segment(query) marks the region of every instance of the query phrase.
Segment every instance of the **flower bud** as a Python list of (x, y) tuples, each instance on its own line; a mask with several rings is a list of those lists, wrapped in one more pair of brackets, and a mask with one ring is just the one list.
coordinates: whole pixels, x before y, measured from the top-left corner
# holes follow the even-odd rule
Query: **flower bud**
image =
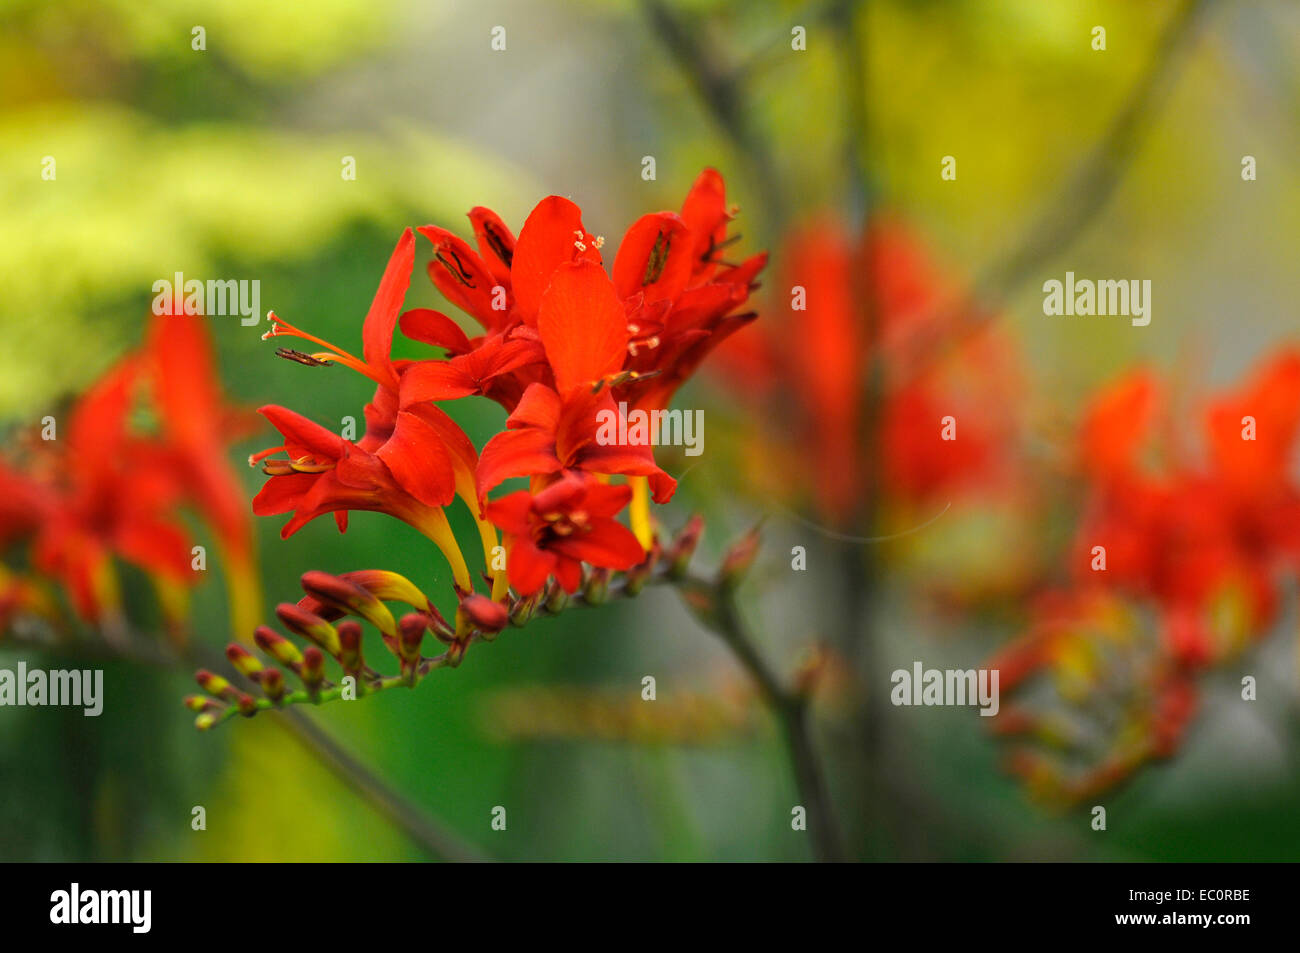
[(324, 656), (320, 649), (313, 645), (305, 648), (303, 652), (303, 662), (301, 667), (300, 676), (310, 695), (315, 699), (324, 681)]
[(655, 549), (650, 552), (645, 561), (625, 571), (624, 578), (624, 594), (633, 597), (639, 595), (652, 575), (658, 554), (657, 542)]
[(665, 558), (668, 563), (667, 573), (670, 578), (677, 579), (684, 576), (702, 536), (704, 525), (703, 518), (697, 514), (693, 514), (665, 552)]
[(262, 670), (259, 677), (260, 686), (268, 698), (273, 702), (277, 702), (283, 697), (285, 690), (285, 685), (283, 673), (279, 669), (268, 667)]
[(264, 669), (261, 662), (251, 653), (241, 646), (232, 643), (226, 647), (226, 656), (237, 671), (242, 675), (256, 681), (259, 673)]
[(394, 601), (402, 602), (418, 610), (426, 609), (430, 602), (425, 594), (407, 578), (397, 573), (380, 570), (362, 570), (343, 573), (338, 577), (360, 587), (383, 602)]
[(568, 595), (558, 581), (552, 580), (547, 587), (544, 603), (545, 612), (553, 615), (563, 611), (568, 602)]
[(313, 642), (322, 649), (337, 658), (339, 650), (338, 636), (334, 626), (317, 615), (304, 609), (293, 603), (281, 603), (275, 610), (277, 617), (291, 631)]
[(300, 670), (303, 661), (303, 657), (296, 645), (278, 633), (264, 625), (258, 627), (254, 634), (254, 639), (259, 648), (296, 673)]
[(399, 634), (398, 645), (404, 674), (413, 677), (421, 657), (421, 647), (427, 624), (427, 617), (421, 613), (410, 613), (403, 616), (399, 623)]
[(733, 588), (739, 584), (752, 565), (757, 554), (761, 540), (758, 526), (755, 526), (731, 545), (724, 557), (719, 572), (719, 582), (724, 587)]
[(327, 604), (351, 613), (367, 620), (382, 632), (391, 635), (396, 634), (396, 624), (390, 611), (372, 592), (353, 581), (319, 571), (309, 571), (300, 578), (304, 591)]
[(528, 596), (516, 599), (509, 611), (510, 624), (517, 627), (522, 627), (528, 624), (534, 616), (542, 597), (543, 592), (540, 590)]
[(340, 645), (340, 653), (339, 660), (343, 668), (348, 674), (357, 675), (363, 667), (362, 648), (362, 630), (361, 625), (353, 620), (346, 620), (337, 626)]
[(457, 633), (461, 632), (463, 628), (480, 630), (485, 636), (492, 636), (501, 631), (509, 622), (509, 613), (504, 606), (483, 595), (474, 593), (462, 599), (457, 610)]
[(583, 598), (591, 606), (603, 605), (607, 600), (610, 579), (612, 575), (612, 571), (606, 568), (598, 567), (592, 567), (585, 581), (583, 589)]
[(219, 698), (225, 698), (228, 692), (233, 690), (231, 684), (224, 678), (206, 669), (201, 669), (195, 674), (196, 681), (201, 688), (210, 695)]

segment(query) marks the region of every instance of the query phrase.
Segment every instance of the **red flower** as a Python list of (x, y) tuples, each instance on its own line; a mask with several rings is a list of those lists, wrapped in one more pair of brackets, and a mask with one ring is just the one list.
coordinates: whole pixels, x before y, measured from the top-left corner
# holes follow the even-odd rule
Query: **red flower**
[(621, 369), (627, 346), (627, 333), (623, 313), (610, 280), (597, 265), (585, 262), (557, 268), (539, 307), (538, 329), (556, 384), (556, 390), (539, 383), (531, 384), (507, 422), (507, 430), (492, 438), (484, 448), (477, 475), (480, 498), (507, 478), (521, 476), (550, 477), (563, 471), (580, 470), (595, 474), (621, 474), (651, 477), (656, 502), (670, 499), (676, 482), (656, 466), (650, 447), (603, 444), (597, 439), (601, 412), (617, 413), (612, 395), (600, 386)]
[[(1300, 497), (1287, 466), (1300, 418), (1300, 355), (1288, 353), (1270, 363), (1239, 394), (1213, 400), (1206, 416), (1209, 452), (1205, 466), (1195, 465), (1180, 446), (1166, 446), (1152, 459), (1151, 435), (1162, 432), (1167, 413), (1156, 378), (1144, 370), (1129, 375), (1099, 393), (1084, 417), (1080, 466), (1090, 482), (1089, 502), (1077, 535), (1076, 573), (1081, 583), (1116, 587), (1155, 600), (1161, 608), (1167, 650), (1184, 665), (1208, 665), (1223, 659), (1268, 627), (1277, 609), (1275, 572), (1284, 561), (1294, 566), (1300, 549)], [(1105, 573), (1093, 570), (1094, 546), (1105, 548)]]
[(242, 409), (237, 413), (227, 404), (218, 378), (211, 339), (201, 318), (178, 313), (157, 316), (150, 327), (145, 356), (154, 401), (159, 410), (163, 435), (184, 485), (218, 538), (226, 561), (226, 574), (232, 609), (232, 627), (243, 636), (254, 631), (261, 614), (261, 598), (251, 517), (244, 489), (224, 452), (231, 440), (250, 431), (250, 422)]
[[(730, 338), (720, 353), (731, 386), (750, 402), (766, 401), (779, 430), (775, 440), (797, 442), (785, 450), (809, 459), (807, 488), (820, 511), (839, 526), (855, 526), (872, 471), (878, 471), (887, 497), (905, 504), (943, 505), (964, 491), (1006, 486), (1012, 479), (1005, 462), (1014, 443), (1018, 380), (1004, 340), (986, 331), (945, 352), (960, 318), (969, 317), (914, 237), (890, 221), (873, 224), (861, 237), (853, 237), (832, 221), (817, 221), (791, 235), (785, 244), (780, 298), (773, 302), (760, 332)], [(866, 408), (874, 353), (879, 359), (878, 448), (878, 465), (865, 455)], [(956, 439), (945, 439), (944, 417), (954, 417)]]
[(568, 475), (536, 494), (521, 490), (487, 504), (487, 517), (506, 534), (507, 564), (510, 583), (522, 596), (537, 592), (553, 574), (566, 591), (572, 593), (581, 585), (581, 563), (617, 570), (626, 570), (640, 563), (646, 554), (632, 532), (614, 519), (632, 497), (630, 487), (607, 485), (575, 475)]
[[(224, 403), (213, 373), (211, 349), (198, 317), (162, 315), (154, 319), (147, 348), (122, 360), (76, 403), (61, 439), (37, 445), (24, 472), (0, 467), (0, 539), (30, 538), (33, 567), (62, 583), (78, 616), (98, 623), (118, 613), (120, 597), (113, 560), (117, 558), (141, 568), (157, 582), (171, 622), (177, 622), (178, 595), (193, 582), (191, 541), (178, 509), (192, 501), (223, 541), (237, 622), (245, 622), (259, 612), (250, 529), (234, 477), (222, 459), (234, 414)], [(162, 425), (160, 433), (145, 432), (133, 424), (133, 411), (144, 397)]]
[[(362, 326), (363, 358), (356, 357), (271, 315), (274, 326), (265, 337), (294, 336), (319, 344), (328, 350), (295, 358), (344, 364), (376, 382), (375, 398), (365, 407), (366, 433), (355, 444), (280, 406), (266, 406), (260, 410), (282, 433), (286, 443), (250, 457), (250, 464), (261, 462), (270, 479), (254, 501), (254, 513), (265, 515), (295, 511), (281, 533), (286, 537), (316, 517), (333, 511), (340, 530), (346, 530), (348, 510), (368, 510), (388, 513), (416, 527), (430, 537), (447, 556), (459, 589), (472, 589), (468, 570), (442, 509), (459, 494), (478, 516), (473, 476), (478, 460), (471, 441), (448, 416), (428, 401), (404, 406), (399, 401), (401, 374), (409, 364), (391, 360), (391, 344), (414, 263), (414, 233), (408, 228), (399, 239)], [(491, 538), (484, 537), (486, 554), (495, 546), (495, 535), (479, 521)], [(284, 451), (286, 459), (273, 457)]]
[(613, 265), (613, 281), (627, 313), (629, 379), (617, 386), (617, 397), (640, 409), (666, 408), (675, 393), (713, 349), (755, 317), (755, 312), (734, 313), (745, 303), (768, 257), (763, 251), (737, 264), (725, 263), (720, 256), (739, 236), (727, 236), (728, 225), (737, 212), (726, 205), (724, 179), (713, 169), (705, 169), (695, 181), (678, 214), (663, 212), (644, 216), (625, 233)]

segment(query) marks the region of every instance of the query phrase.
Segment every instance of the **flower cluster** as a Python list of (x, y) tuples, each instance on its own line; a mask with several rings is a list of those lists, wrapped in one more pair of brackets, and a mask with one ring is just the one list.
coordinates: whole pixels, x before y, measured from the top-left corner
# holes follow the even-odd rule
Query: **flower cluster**
[[(735, 209), (728, 206), (722, 176), (708, 169), (697, 178), (679, 212), (647, 213), (624, 234), (608, 274), (602, 264), (603, 238), (587, 231), (577, 204), (554, 195), (539, 202), (515, 235), (494, 212), (478, 206), (469, 213), (475, 244), (432, 224), (402, 232), (363, 323), (360, 357), (270, 314), (267, 338), (297, 338), (314, 346), (307, 350), (280, 348), (279, 355), (309, 366), (342, 364), (375, 383), (362, 438), (351, 441), (285, 407), (265, 406), (260, 411), (281, 434), (282, 443), (249, 457), (269, 478), (252, 504), (256, 515), (291, 514), (281, 533), (286, 537), (317, 517), (331, 512), (344, 532), (351, 510), (378, 511), (400, 519), (426, 535), (446, 557), (465, 619), (479, 618), (492, 605), (517, 617), (532, 600), (583, 591), (589, 602), (617, 571), (644, 580), (660, 551), (649, 505), (670, 500), (676, 481), (656, 464), (650, 445), (602, 440), (601, 422), (626, 409), (661, 410), (714, 347), (756, 316), (742, 309), (767, 258), (761, 253), (736, 264), (722, 259)], [(494, 400), (506, 411), (505, 428), (479, 450), (439, 404), (475, 395)], [(446, 314), (426, 308), (403, 309), (421, 237), (432, 246), (427, 275), (444, 297), (478, 323), (473, 335)], [(459, 498), (477, 523), (491, 598), (476, 593), (473, 576), (445, 512)], [(391, 356), (397, 332), (442, 352), (426, 359), (404, 360)], [(489, 628), (462, 620), (449, 629), (453, 654)], [(427, 631), (446, 636), (428, 599), (417, 605)], [(505, 480), (527, 478), (527, 488), (492, 497)], [(390, 647), (402, 648), (401, 632), (381, 628)]]
[(255, 624), (260, 608), (252, 531), (243, 489), (225, 459), (225, 449), (247, 423), (224, 399), (215, 372), (211, 343), (201, 318), (181, 315), (154, 316), (145, 345), (119, 361), (73, 405), (64, 428), (56, 417), (47, 418), (40, 434), (15, 442), (16, 450), (0, 463), (0, 545), (14, 553), (11, 567), (0, 572), (0, 632), (18, 615), (38, 615), (64, 629), (59, 602), (44, 584), (47, 579), (58, 582), (76, 619), (111, 635), (122, 630), (124, 611), (117, 561), (143, 570), (153, 582), (170, 632), (181, 639), (189, 589), (198, 581), (192, 535), (183, 518), (186, 508), (196, 509), (221, 544), (235, 625)]
[[(270, 478), (253, 503), (257, 515), (293, 512), (285, 536), (319, 515), (333, 512), (343, 530), (350, 510), (377, 510), (404, 520), (432, 539), (450, 563), (458, 592), (473, 591), (471, 575), (443, 511), (458, 496), (477, 519), (495, 599), (503, 598), (507, 582), (523, 595), (537, 591), (551, 575), (573, 592), (581, 564), (622, 571), (640, 562), (653, 537), (648, 501), (667, 502), (676, 482), (658, 467), (648, 445), (613, 446), (598, 441), (598, 421), (620, 405), (661, 409), (712, 348), (754, 316), (739, 313), (766, 258), (761, 253), (737, 265), (719, 261), (732, 217), (720, 175), (707, 169), (693, 185), (680, 211), (645, 215), (627, 230), (608, 276), (600, 263), (603, 239), (586, 231), (578, 205), (554, 195), (536, 205), (516, 237), (495, 213), (479, 206), (469, 213), (478, 247), (435, 225), (406, 230), (397, 244), (363, 325), (362, 357), (354, 356), (272, 315), (268, 337), (298, 337), (325, 349), (311, 353), (282, 349), (281, 353), (306, 364), (340, 363), (375, 382), (375, 398), (365, 407), (366, 433), (355, 444), (283, 407), (261, 409), (283, 436), (283, 444), (253, 456)], [(450, 317), (429, 309), (401, 310), (414, 264), (417, 232), (433, 245), (428, 274), (441, 293), (478, 322), (483, 333), (470, 337)], [(479, 452), (438, 404), (472, 395), (489, 397), (507, 410), (506, 428)], [(399, 327), (404, 336), (442, 350), (444, 357), (410, 361), (391, 359), (392, 336)], [(490, 503), (487, 496), (507, 479), (527, 476), (530, 487)], [(506, 572), (491, 563), (498, 528), (506, 532)], [(633, 535), (612, 518), (630, 504)], [(624, 485), (609, 485), (609, 476), (628, 477)]]
[[(1210, 399), (1202, 409), (1203, 441), (1190, 447), (1176, 425), (1181, 418), (1156, 375), (1144, 370), (1130, 373), (1095, 397), (1082, 420), (1078, 472), (1084, 481), (1086, 500), (1070, 554), (1071, 584), (1044, 595), (1031, 629), (988, 664), (1001, 670), (1002, 690), (1014, 690), (1039, 672), (1049, 675), (1067, 708), (1004, 708), (999, 731), (1018, 738), (1056, 741), (1057, 754), (1017, 749), (1011, 763), (1038, 790), (1069, 802), (1115, 782), (1149, 759), (1172, 754), (1195, 710), (1197, 674), (1225, 662), (1268, 632), (1276, 617), (1281, 579), (1300, 568), (1300, 492), (1291, 467), (1300, 421), (1300, 352), (1285, 352), (1268, 362), (1241, 389)], [(1085, 734), (1086, 708), (1104, 704), (1122, 680), (1124, 702), (1112, 708), (1103, 744), (1082, 750), (1075, 742)]]
[(900, 222), (881, 218), (856, 238), (834, 221), (820, 220), (793, 234), (785, 242), (778, 285), (782, 298), (771, 302), (760, 332), (732, 339), (718, 355), (729, 384), (753, 403), (763, 404), (770, 427), (755, 444), (758, 451), (775, 442), (810, 463), (785, 476), (806, 480), (804, 484), (771, 488), (784, 496), (809, 497), (819, 516), (838, 529), (862, 530), (863, 502), (876, 495), (904, 509), (942, 505), (965, 493), (1005, 484), (1019, 426), (1020, 373), (1008, 342), (990, 326), (963, 337), (963, 327), (973, 322), (972, 307), (934, 266), (917, 238)]

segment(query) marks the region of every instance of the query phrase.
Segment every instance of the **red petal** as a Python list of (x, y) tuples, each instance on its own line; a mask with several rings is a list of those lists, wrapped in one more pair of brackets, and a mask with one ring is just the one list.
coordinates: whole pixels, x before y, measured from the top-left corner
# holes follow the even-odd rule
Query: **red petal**
[(295, 473), (289, 475), (270, 477), (252, 501), (252, 508), (255, 515), (260, 516), (274, 515), (294, 510), (300, 505), (302, 498), (315, 482), (319, 474)]
[(691, 236), (681, 218), (670, 211), (644, 215), (628, 229), (618, 250), (613, 267), (613, 283), (620, 298), (627, 298), (644, 290), (646, 303), (673, 298), (683, 290), (691, 275), (693, 261)]
[(406, 337), (437, 347), (443, 348), (453, 355), (467, 353), (472, 347), (466, 334), (455, 321), (438, 311), (424, 308), (415, 308), (407, 311), (400, 316), (400, 329)]
[[(600, 255), (581, 222), (581, 211), (576, 204), (558, 196), (550, 196), (539, 203), (526, 220), (515, 248), (511, 271), (511, 285), (515, 298), (516, 313), (526, 324), (535, 325), (542, 298), (557, 267), (563, 263), (584, 260), (600, 263)], [(576, 244), (580, 239), (585, 248), (579, 249)]]
[(729, 217), (725, 199), (725, 186), (722, 176), (713, 168), (706, 168), (696, 179), (682, 206), (681, 217), (692, 234), (696, 260), (708, 251), (711, 237), (715, 242), (725, 239), (725, 230)]
[(590, 262), (558, 267), (541, 302), (538, 325), (547, 357), (554, 372), (558, 390), (562, 395), (577, 387), (587, 386), (621, 370), (626, 357), (628, 336), (624, 309), (611, 282), (600, 266)]
[(528, 491), (520, 490), (488, 503), (485, 509), (486, 518), (504, 532), (514, 535), (527, 535), (530, 530), (529, 516), (532, 506), (532, 496)]
[(511, 268), (516, 242), (514, 235), (495, 212), (482, 206), (471, 209), (468, 214), (474, 231), (481, 256), (498, 282), (508, 285), (511, 277)]
[(308, 451), (323, 461), (340, 459), (344, 452), (344, 440), (336, 434), (292, 411), (277, 405), (267, 405), (257, 409), (285, 438), (287, 446)]
[(450, 400), (472, 395), (478, 391), (478, 384), (461, 368), (449, 361), (422, 361), (406, 367), (401, 375), (400, 392), (400, 402), (403, 409), (420, 402)]
[(494, 288), (501, 284), (493, 276), (484, 262), (465, 241), (447, 230), (433, 226), (421, 226), (417, 230), (434, 244), (435, 257), (427, 266), (430, 277), (441, 292), (455, 305), (476, 318), (486, 328), (493, 329), (504, 323), (509, 315), (509, 299), (506, 310), (493, 310)]
[(574, 593), (582, 583), (581, 564), (577, 561), (556, 553), (554, 573), (557, 580), (567, 593)]
[(392, 437), (375, 453), (388, 467), (396, 481), (412, 496), (431, 507), (440, 507), (450, 503), (455, 493), (455, 482), (451, 456), (436, 431), (418, 416), (407, 412), (398, 413), (396, 425)]
[(555, 567), (556, 559), (554, 555), (539, 549), (527, 535), (515, 536), (510, 545), (507, 560), (507, 573), (510, 584), (522, 595), (531, 595), (543, 586)]
[(552, 547), (557, 553), (586, 562), (594, 566), (619, 570), (627, 569), (640, 563), (645, 557), (645, 551), (632, 532), (621, 524), (612, 519), (594, 519), (588, 532), (575, 534), (558, 541)]
[(540, 383), (533, 383), (526, 389), (518, 404), (507, 420), (507, 426), (512, 429), (531, 427), (553, 432), (559, 423), (563, 404), (559, 396), (554, 390)]
[(479, 459), (476, 475), (478, 493), (481, 498), (508, 478), (554, 473), (560, 469), (560, 462), (555, 456), (552, 436), (531, 428), (522, 430), (511, 430), (496, 434), (484, 448)]
[(410, 283), (414, 260), (414, 233), (407, 227), (400, 238), (391, 256), (363, 325), (363, 355), (366, 362), (392, 373), (390, 354), (393, 335), (401, 308)]

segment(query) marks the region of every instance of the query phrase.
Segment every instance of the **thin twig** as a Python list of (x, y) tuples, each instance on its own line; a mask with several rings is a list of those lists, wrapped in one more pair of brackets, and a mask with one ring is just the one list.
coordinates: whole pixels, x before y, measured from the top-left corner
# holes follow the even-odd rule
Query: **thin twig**
[(821, 862), (840, 862), (847, 858), (825, 775), (814, 745), (808, 715), (808, 696), (783, 687), (781, 681), (763, 659), (748, 631), (730, 586), (692, 575), (682, 582), (678, 591), (707, 593), (711, 611), (697, 612), (702, 621), (722, 639), (754, 682), (781, 725), (789, 751), (797, 788), (808, 812), (808, 821), (813, 838), (814, 855)]
[(277, 721), (340, 780), (367, 801), (434, 859), (456, 862), (485, 862), (491, 860), (485, 854), (431, 821), (426, 814), (390, 787), (303, 712), (297, 709), (285, 709)]
[(664, 0), (642, 0), (642, 8), (652, 27), (694, 85), (702, 101), (714, 119), (733, 142), (739, 155), (750, 162), (764, 201), (760, 212), (770, 224), (783, 222), (785, 215), (784, 191), (774, 158), (752, 121), (754, 111), (746, 102), (735, 71), (723, 64), (715, 52), (706, 50), (700, 38), (700, 31), (687, 25)]

